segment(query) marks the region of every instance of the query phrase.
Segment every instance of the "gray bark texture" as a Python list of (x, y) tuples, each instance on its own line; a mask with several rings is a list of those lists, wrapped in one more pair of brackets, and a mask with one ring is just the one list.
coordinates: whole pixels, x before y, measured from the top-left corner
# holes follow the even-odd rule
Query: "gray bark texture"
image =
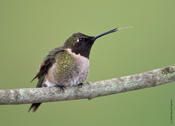
[(146, 88), (151, 87), (162, 85), (167, 83), (175, 81), (175, 65), (172, 65), (167, 67), (158, 69), (138, 74), (131, 75), (118, 78), (113, 78), (113, 79), (94, 82), (86, 84), (85, 84), (81, 87), (68, 87), (63, 91), (58, 88), (54, 87), (36, 88), (30, 88), (14, 89), (0, 90), (0, 105), (15, 104), (21, 104), (38, 103), (60, 101), (72, 100), (85, 99), (91, 99), (97, 97), (109, 95), (124, 92)]

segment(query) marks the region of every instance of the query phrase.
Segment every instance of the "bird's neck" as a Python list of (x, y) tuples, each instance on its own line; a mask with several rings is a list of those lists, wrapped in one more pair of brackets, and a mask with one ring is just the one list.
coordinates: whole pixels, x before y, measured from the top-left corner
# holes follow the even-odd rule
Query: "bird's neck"
[(69, 49), (71, 52), (77, 54), (75, 55), (80, 55), (84, 57), (89, 59), (90, 52), (91, 48), (88, 47), (84, 49), (75, 48)]
[(89, 56), (90, 55), (86, 56), (88, 54), (84, 55), (84, 53), (77, 52), (77, 53), (73, 51), (71, 51), (73, 50), (69, 48), (65, 50), (69, 51), (67, 52), (70, 54), (77, 57), (84, 58), (89, 60)]

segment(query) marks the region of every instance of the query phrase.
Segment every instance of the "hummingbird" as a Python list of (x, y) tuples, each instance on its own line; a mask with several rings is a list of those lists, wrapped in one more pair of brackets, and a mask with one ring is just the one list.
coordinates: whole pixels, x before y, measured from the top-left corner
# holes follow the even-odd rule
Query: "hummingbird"
[[(40, 66), (39, 72), (36, 75), (32, 80), (38, 79), (37, 85), (36, 86), (37, 88), (46, 87), (58, 87), (63, 90), (64, 90), (65, 87), (82, 85), (83, 83), (86, 79), (88, 75), (89, 65), (89, 57), (92, 46), (97, 39), (103, 36), (117, 31), (121, 29), (120, 28), (116, 28), (96, 36), (92, 36), (86, 35), (80, 32), (72, 34), (65, 42), (63, 46), (56, 48), (52, 49), (44, 59), (44, 60)], [(30, 106), (29, 110), (35, 112), (41, 104), (42, 103), (34, 103)]]

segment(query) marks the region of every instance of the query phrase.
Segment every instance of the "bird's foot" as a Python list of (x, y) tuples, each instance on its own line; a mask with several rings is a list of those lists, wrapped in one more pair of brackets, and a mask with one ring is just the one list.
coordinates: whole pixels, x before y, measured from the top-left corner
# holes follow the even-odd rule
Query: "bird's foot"
[(84, 83), (79, 83), (77, 86), (80, 88), (82, 88), (83, 84)]
[(66, 87), (62, 85), (58, 85), (57, 87), (59, 87), (62, 92), (63, 90), (63, 93)]

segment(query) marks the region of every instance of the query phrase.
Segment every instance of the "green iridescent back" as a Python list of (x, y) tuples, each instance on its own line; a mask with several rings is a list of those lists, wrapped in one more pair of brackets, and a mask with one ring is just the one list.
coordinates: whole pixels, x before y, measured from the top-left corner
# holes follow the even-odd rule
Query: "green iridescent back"
[(73, 58), (68, 52), (66, 49), (65, 51), (60, 53), (56, 55), (56, 65), (57, 69), (55, 73), (54, 74), (54, 78), (58, 78), (65, 77), (66, 74), (67, 76), (74, 65), (74, 61), (75, 62)]

